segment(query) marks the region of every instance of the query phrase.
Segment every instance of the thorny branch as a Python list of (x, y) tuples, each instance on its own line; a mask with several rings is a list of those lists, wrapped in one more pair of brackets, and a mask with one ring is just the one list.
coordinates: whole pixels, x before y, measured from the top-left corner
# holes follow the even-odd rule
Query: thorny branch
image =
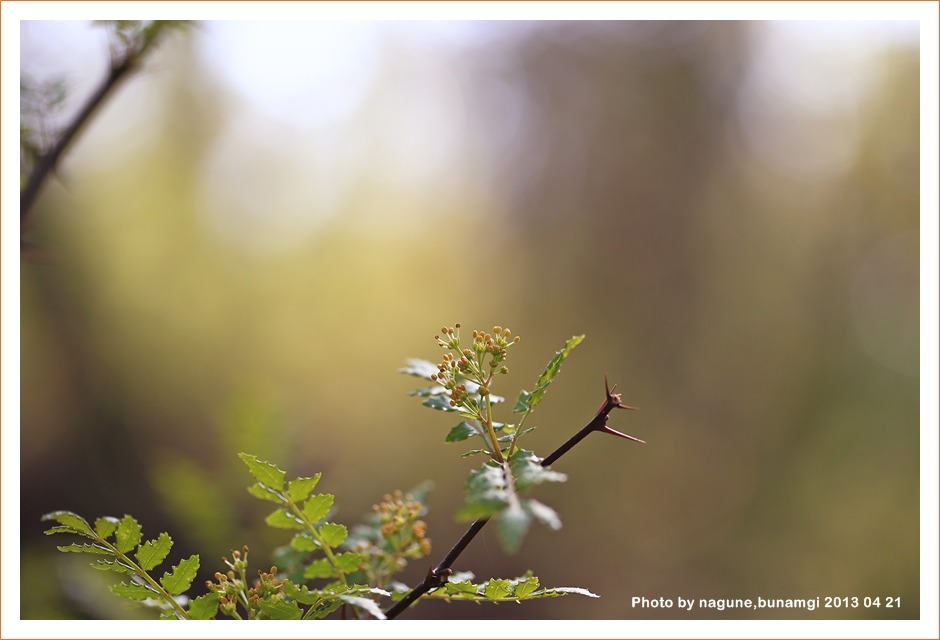
[[(438, 565), (431, 568), (423, 581), (409, 592), (403, 599), (396, 603), (385, 612), (386, 619), (392, 619), (398, 616), (423, 595), (445, 583), (452, 572), (451, 567), (458, 557), (488, 522), (490, 518), (480, 518), (473, 522), (468, 529)], [(566, 453), (589, 434), (596, 431), (613, 435), (641, 443), (646, 442), (615, 430), (606, 425), (610, 413), (616, 408), (634, 410), (638, 408), (621, 403), (621, 394), (614, 393), (616, 386), (610, 388), (605, 377), (605, 399), (592, 420), (541, 462), (542, 467), (549, 465)]]

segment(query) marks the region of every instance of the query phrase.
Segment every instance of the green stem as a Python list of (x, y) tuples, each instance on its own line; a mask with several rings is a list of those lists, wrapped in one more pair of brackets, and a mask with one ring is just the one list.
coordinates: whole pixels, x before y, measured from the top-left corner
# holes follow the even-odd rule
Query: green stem
[(304, 524), (307, 529), (319, 543), (328, 561), (333, 568), (337, 576), (345, 587), (349, 585), (348, 584), (345, 572), (340, 568), (329, 544), (328, 545), (312, 522), (309, 521), (301, 508), (292, 500), (288, 499), (288, 503), (292, 511)]

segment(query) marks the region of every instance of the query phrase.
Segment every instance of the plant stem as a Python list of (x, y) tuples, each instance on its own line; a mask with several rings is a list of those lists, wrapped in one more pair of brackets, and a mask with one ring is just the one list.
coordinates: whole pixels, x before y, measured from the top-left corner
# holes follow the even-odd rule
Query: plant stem
[[(385, 612), (386, 619), (393, 619), (399, 615), (418, 599), (432, 589), (442, 586), (452, 572), (451, 567), (459, 556), (491, 518), (487, 517), (474, 521), (467, 530), (438, 565), (430, 569), (424, 580), (407, 594), (403, 599), (396, 603)], [(594, 417), (589, 423), (542, 461), (541, 466), (548, 466), (567, 452), (593, 431), (601, 431), (643, 443), (643, 441), (611, 429), (606, 424), (609, 413), (615, 408), (632, 409), (636, 408), (621, 403), (619, 394), (612, 393), (605, 380), (606, 398)]]

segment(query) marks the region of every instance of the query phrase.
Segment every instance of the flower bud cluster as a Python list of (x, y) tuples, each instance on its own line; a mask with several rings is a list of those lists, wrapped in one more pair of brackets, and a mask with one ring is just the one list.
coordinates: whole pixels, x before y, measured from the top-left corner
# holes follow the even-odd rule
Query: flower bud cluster
[(259, 579), (253, 586), (248, 587), (245, 579), (247, 572), (249, 548), (245, 546), (242, 550), (232, 550), (232, 561), (223, 556), (223, 562), (230, 568), (226, 573), (216, 572), (214, 576), (217, 582), (206, 581), (207, 589), (219, 594), (219, 609), (222, 614), (235, 618), (240, 618), (237, 608), (240, 603), (243, 607), (247, 603), (247, 614), (249, 618), (256, 617), (259, 612), (259, 601), (282, 598), (283, 581), (276, 578), (277, 567), (272, 566), (268, 572), (258, 571)]

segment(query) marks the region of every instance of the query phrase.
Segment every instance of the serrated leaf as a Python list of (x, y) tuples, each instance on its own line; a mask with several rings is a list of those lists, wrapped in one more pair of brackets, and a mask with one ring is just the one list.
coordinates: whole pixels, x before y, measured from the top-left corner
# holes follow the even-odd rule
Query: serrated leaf
[(539, 377), (535, 387), (532, 392), (523, 391), (520, 395), (514, 408), (514, 412), (519, 413), (530, 411), (540, 402), (551, 382), (560, 371), (562, 363), (570, 352), (574, 348), (584, 339), (585, 335), (574, 336), (567, 341), (563, 348), (555, 354)]
[(260, 499), (280, 504), (285, 504), (286, 502), (282, 494), (261, 483), (256, 483), (248, 487), (248, 492), (252, 495)]
[(303, 613), (295, 602), (288, 602), (284, 600), (271, 600), (265, 599), (259, 601), (258, 605), (262, 612), (269, 618), (273, 620), (300, 620)]
[(115, 532), (115, 546), (121, 553), (127, 553), (135, 548), (140, 543), (142, 534), (142, 527), (131, 515), (125, 515), (121, 520)]
[(465, 421), (461, 421), (459, 424), (452, 428), (444, 440), (449, 443), (463, 441), (482, 432), (475, 426)]
[(111, 586), (110, 590), (115, 594), (129, 599), (141, 601), (153, 598), (160, 598), (160, 595), (148, 586), (138, 583), (121, 583)]
[(546, 467), (541, 466), (541, 458), (537, 457), (533, 452), (519, 449), (510, 457), (510, 466), (515, 482), (516, 489), (523, 492), (536, 485), (545, 482), (563, 482), (567, 480), (567, 475), (554, 471)]
[(364, 559), (362, 554), (354, 552), (346, 552), (335, 556), (337, 566), (345, 573), (351, 573), (358, 570)]
[(87, 537), (94, 538), (95, 534), (86, 520), (74, 512), (66, 511), (55, 511), (42, 516), (42, 521), (52, 520), (57, 522), (65, 528), (65, 532), (58, 527), (54, 527), (47, 532), (59, 533), (68, 532), (78, 534)]
[(431, 381), (431, 375), (439, 373), (438, 366), (430, 361), (414, 358), (406, 359), (406, 366), (399, 369), (399, 372)]
[(334, 496), (331, 494), (318, 494), (311, 497), (304, 503), (303, 510), (305, 515), (310, 522), (315, 524), (327, 516), (334, 502)]
[(512, 585), (509, 580), (501, 579), (490, 579), (485, 585), (483, 591), (484, 596), (491, 600), (499, 600), (507, 598), (512, 592)]
[(112, 535), (116, 530), (120, 522), (118, 519), (110, 516), (103, 516), (105, 517), (100, 517), (95, 520), (95, 531), (102, 539), (106, 539)]
[(189, 589), (194, 578), (196, 577), (199, 566), (199, 556), (195, 554), (183, 560), (172, 568), (171, 572), (165, 573), (160, 581), (165, 590), (172, 595), (178, 595), (183, 593)]
[(106, 548), (96, 544), (86, 543), (83, 544), (73, 543), (72, 544), (63, 546), (57, 546), (57, 549), (62, 552), (72, 552), (105, 555), (109, 555), (113, 556), (114, 552)]
[(297, 585), (288, 579), (283, 582), (283, 591), (285, 595), (294, 600), (303, 604), (310, 605), (317, 604), (323, 597), (319, 591), (312, 591), (305, 585)]
[(299, 503), (307, 499), (312, 491), (320, 480), (321, 474), (318, 473), (311, 477), (299, 478), (288, 482), (288, 495), (295, 503)]
[(464, 520), (470, 520), (482, 517), (488, 517), (498, 512), (507, 506), (509, 502), (509, 495), (506, 490), (504, 474), (499, 464), (492, 461), (487, 461), (478, 469), (472, 472), (465, 484), (465, 505), (458, 513), (458, 518)]
[(300, 551), (313, 551), (321, 547), (320, 546), (319, 542), (312, 538), (308, 532), (302, 532), (295, 535), (292, 539), (290, 543), (291, 548)]
[(539, 586), (539, 578), (532, 576), (520, 581), (515, 586), (513, 592), (513, 596), (517, 598), (523, 599), (530, 594), (537, 590)]
[(269, 514), (265, 519), (265, 523), (274, 528), (289, 529), (302, 529), (304, 525), (297, 517), (283, 509), (279, 509)]
[(325, 543), (331, 547), (337, 547), (343, 543), (347, 536), (347, 529), (343, 524), (330, 523), (326, 523), (319, 528), (319, 532)]
[(335, 577), (335, 570), (328, 560), (325, 557), (314, 561), (304, 569), (303, 576), (306, 579), (324, 578)]
[(286, 477), (286, 473), (273, 464), (266, 461), (262, 461), (253, 455), (239, 452), (238, 456), (246, 465), (253, 476), (261, 483), (277, 491), (283, 491)]
[(531, 516), (518, 500), (514, 498), (507, 508), (499, 512), (496, 519), (497, 532), (504, 550), (510, 554), (514, 553), (518, 550), (525, 535), (531, 523)]
[(452, 582), (445, 583), (444, 587), (446, 592), (450, 594), (476, 594), (479, 587), (468, 580), (464, 581)]
[(342, 601), (335, 597), (333, 598), (324, 598), (314, 606), (310, 607), (304, 615), (304, 619), (320, 619), (324, 618), (338, 609), (342, 605)]
[(139, 565), (147, 572), (162, 563), (170, 551), (173, 543), (168, 533), (162, 532), (156, 540), (147, 541), (140, 546), (136, 553), (136, 557)]
[(196, 620), (212, 620), (218, 612), (219, 600), (219, 594), (216, 592), (209, 592), (192, 600), (189, 605), (188, 610), (191, 619)]
[(370, 599), (343, 594), (339, 594), (338, 597), (344, 602), (365, 611), (374, 617), (380, 620), (386, 619), (386, 616), (377, 603)]
[(110, 560), (99, 559), (94, 563), (90, 565), (97, 570), (108, 570), (126, 574), (133, 574), (136, 570), (119, 560), (110, 561)]

